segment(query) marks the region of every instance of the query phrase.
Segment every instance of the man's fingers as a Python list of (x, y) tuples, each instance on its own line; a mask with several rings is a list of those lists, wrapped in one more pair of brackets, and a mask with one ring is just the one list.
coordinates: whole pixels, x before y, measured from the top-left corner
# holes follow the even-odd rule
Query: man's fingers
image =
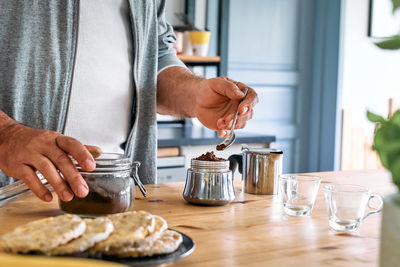
[(219, 130), (230, 130), (232, 126), (233, 120), (235, 114), (233, 113), (223, 118), (219, 119), (217, 122), (217, 126)]
[(230, 134), (230, 130), (218, 130), (217, 132), (220, 137), (225, 138)]
[(254, 112), (255, 111), (251, 110), (250, 111), (246, 113), (243, 115), (239, 115), (237, 119), (236, 126), (235, 124), (235, 129), (241, 129), (245, 127), (248, 120), (250, 120), (252, 117)]
[(20, 167), (18, 178), (24, 182), (31, 190), (37, 197), (44, 201), (49, 202), (53, 199), (52, 195), (45, 185), (42, 184), (42, 183), (32, 168), (26, 165), (22, 165), (24, 166)]
[(243, 98), (244, 94), (234, 82), (228, 78), (220, 79), (216, 78), (214, 83), (213, 84), (212, 89), (219, 94), (227, 97), (230, 99), (235, 100), (239, 100)]
[(240, 104), (238, 108), (239, 110), (239, 114), (242, 115), (243, 115), (250, 110), (251, 110), (255, 107), (258, 102), (258, 97), (256, 92), (252, 88), (248, 87), (249, 89), (248, 93), (246, 97)]
[(220, 129), (226, 129), (227, 127), (226, 122), (225, 124), (225, 119), (223, 118), (221, 118), (217, 120), (217, 128)]
[(241, 105), (243, 106), (239, 106), (238, 110), (239, 108), (239, 114), (242, 115), (246, 114), (248, 112), (249, 108), (247, 105)]
[(25, 182), (30, 189), (41, 199), (45, 201), (50, 201), (52, 196), (48, 189), (42, 184), (35, 172), (40, 172), (54, 189), (61, 200), (68, 201), (74, 197), (73, 190), (78, 197), (84, 197), (88, 192), (86, 183), (70, 159), (70, 155), (77, 160), (84, 171), (91, 171), (95, 169), (95, 162), (91, 154), (88, 150), (89, 148), (96, 157), (100, 152), (98, 148), (92, 146), (87, 148), (78, 141), (72, 138), (63, 136), (55, 131), (36, 129), (14, 123), (16, 126), (10, 127), (2, 132), (2, 141), (0, 147), (1, 152), (0, 167), (4, 173), (12, 177), (18, 178)]
[(249, 121), (253, 115), (253, 110), (250, 111), (245, 114), (246, 115), (239, 116), (235, 126), (235, 129), (243, 129), (246, 125), (247, 121)]
[(61, 172), (64, 178), (68, 183), (70, 187), (77, 196), (81, 198), (85, 197), (89, 193), (88, 187), (86, 183), (79, 172), (76, 168), (71, 160), (66, 153), (64, 153), (61, 149), (57, 149), (48, 152), (45, 156), (49, 158)]
[[(233, 116), (235, 115), (229, 115), (225, 118), (220, 118), (217, 122), (217, 126), (219, 130), (218, 134), (222, 137), (223, 136), (219, 133), (222, 133), (222, 131), (230, 130), (232, 126), (233, 120)], [(253, 117), (254, 111), (252, 108), (251, 110), (243, 115), (238, 115), (237, 120), (235, 125), (235, 129), (240, 129), (244, 128), (248, 120), (249, 120)]]
[(89, 145), (85, 145), (85, 146), (89, 152), (90, 152), (94, 159), (98, 158), (102, 153), (102, 151), (100, 147), (96, 146)]
[(92, 155), (91, 154), (85, 146), (77, 140), (73, 138), (61, 135), (56, 138), (56, 142), (59, 148), (65, 152), (66, 153), (72, 156), (85, 171), (93, 171), (95, 168), (95, 162)]
[(72, 200), (73, 196), (74, 196), (69, 187), (60, 175), (53, 164), (47, 157), (43, 156), (37, 156), (35, 162), (33, 162), (33, 167), (41, 173), (45, 178), (52, 186), (59, 197), (61, 199), (64, 201), (68, 201)]

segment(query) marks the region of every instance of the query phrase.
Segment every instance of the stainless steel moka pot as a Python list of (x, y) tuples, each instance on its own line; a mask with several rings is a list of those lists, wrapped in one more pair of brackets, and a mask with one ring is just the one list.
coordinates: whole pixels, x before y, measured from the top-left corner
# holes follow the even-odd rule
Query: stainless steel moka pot
[(277, 194), (278, 180), (279, 175), (282, 174), (283, 150), (264, 148), (254, 148), (242, 147), (242, 154), (233, 155), (229, 157), (230, 165), (230, 169), (234, 172), (237, 166), (239, 165), (239, 172), (242, 173), (242, 190), (246, 193), (268, 195)]
[(187, 171), (186, 183), (183, 194), (183, 198), (190, 203), (204, 205), (224, 205), (234, 200), (235, 196), (233, 184), (232, 172), (229, 168), (229, 161), (226, 160), (222, 161), (205, 161), (193, 159), (191, 161), (191, 166)]

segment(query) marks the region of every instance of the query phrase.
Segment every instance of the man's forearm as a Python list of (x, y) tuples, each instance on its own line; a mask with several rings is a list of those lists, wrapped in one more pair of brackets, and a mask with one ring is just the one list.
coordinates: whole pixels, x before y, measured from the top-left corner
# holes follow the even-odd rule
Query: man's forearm
[(188, 69), (181, 67), (171, 67), (164, 70), (158, 75), (157, 88), (157, 112), (161, 114), (170, 115), (180, 117), (196, 117), (194, 106), (195, 107), (197, 91), (201, 83), (205, 79), (195, 76)]

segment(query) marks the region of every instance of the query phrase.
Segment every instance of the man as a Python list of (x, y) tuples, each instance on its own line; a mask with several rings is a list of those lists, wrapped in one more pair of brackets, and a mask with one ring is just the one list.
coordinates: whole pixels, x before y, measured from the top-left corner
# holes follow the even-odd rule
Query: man
[[(74, 157), (85, 171), (93, 171), (96, 163), (84, 144), (96, 144), (108, 152), (120, 152), (120, 144), (127, 140), (133, 142), (132, 157), (142, 163), (139, 174), (144, 183), (154, 182), (156, 171), (156, 112), (182, 117), (196, 117), (207, 127), (217, 131), (222, 138), (227, 136), (239, 101), (243, 96), (245, 85), (226, 78), (205, 79), (194, 76), (176, 57), (173, 47), (175, 39), (171, 26), (166, 23), (164, 15), (165, 1), (161, 0), (111, 0), (21, 1), (7, 0), (0, 2), (0, 132), (0, 168), (5, 175), (22, 180), (43, 201), (52, 201), (52, 194), (40, 182), (35, 171), (39, 171), (53, 187), (60, 199), (70, 201), (74, 196), (85, 197), (88, 192), (88, 187), (67, 155)], [(255, 91), (250, 88), (247, 98), (239, 105), (237, 128), (242, 128), (252, 116), (254, 107), (258, 100)]]

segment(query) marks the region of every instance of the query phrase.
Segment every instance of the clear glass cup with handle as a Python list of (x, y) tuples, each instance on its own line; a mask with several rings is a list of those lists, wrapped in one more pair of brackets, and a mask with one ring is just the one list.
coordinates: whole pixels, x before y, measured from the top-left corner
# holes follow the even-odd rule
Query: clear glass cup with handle
[(285, 174), (287, 175), (279, 175), (279, 194), (283, 204), (283, 208), (286, 214), (293, 216), (306, 216), (311, 214), (315, 201), (318, 191), (321, 180), (321, 177), (309, 175)]
[[(370, 215), (381, 211), (383, 206), (383, 198), (379, 195), (373, 193), (366, 187), (356, 185), (336, 184), (324, 185), (324, 192), (327, 205), (329, 220), (329, 226), (333, 229), (339, 231), (352, 231), (358, 229), (362, 221)], [(378, 199), (379, 203), (377, 207), (375, 208), (371, 206), (371, 202), (374, 198)]]

